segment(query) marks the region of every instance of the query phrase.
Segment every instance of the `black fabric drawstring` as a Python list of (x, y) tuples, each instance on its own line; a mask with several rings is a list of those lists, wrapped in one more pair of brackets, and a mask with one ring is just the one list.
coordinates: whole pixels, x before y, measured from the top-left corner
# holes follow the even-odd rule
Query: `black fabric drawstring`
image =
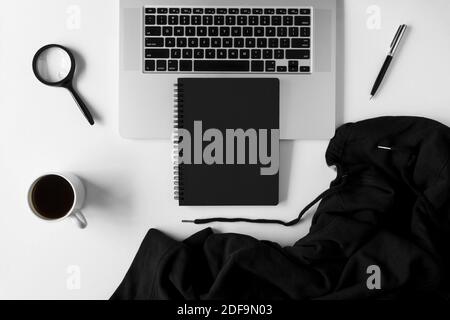
[(316, 204), (320, 201), (340, 191), (345, 184), (347, 180), (347, 174), (341, 177), (342, 181), (337, 185), (325, 191), (321, 194), (314, 200), (310, 203), (299, 213), (298, 217), (293, 220), (288, 222), (280, 220), (270, 219), (259, 219), (237, 218), (224, 218), (220, 217), (200, 219), (190, 220), (182, 220), (183, 223), (206, 224), (217, 222), (227, 223), (242, 222), (250, 223), (267, 224), (277, 224), (288, 227), (293, 226), (299, 223), (303, 216)]

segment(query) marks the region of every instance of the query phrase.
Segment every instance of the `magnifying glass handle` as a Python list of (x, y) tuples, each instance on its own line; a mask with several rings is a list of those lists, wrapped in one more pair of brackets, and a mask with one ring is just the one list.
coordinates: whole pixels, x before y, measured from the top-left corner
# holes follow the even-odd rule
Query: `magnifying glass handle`
[(69, 90), (80, 109), (89, 123), (90, 125), (94, 125), (94, 120), (90, 112), (81, 98), (71, 85), (66, 88)]

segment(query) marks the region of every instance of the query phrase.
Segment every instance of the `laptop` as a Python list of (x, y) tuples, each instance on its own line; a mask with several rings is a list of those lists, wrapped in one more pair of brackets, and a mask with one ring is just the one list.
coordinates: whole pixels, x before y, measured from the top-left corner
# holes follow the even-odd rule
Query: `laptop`
[(278, 78), (280, 82), (280, 138), (286, 140), (323, 140), (331, 138), (335, 131), (336, 7), (336, 0), (183, 0), (119, 0), (119, 9), (119, 128), (121, 136), (132, 139), (166, 139), (171, 137), (173, 130), (174, 85), (179, 77), (211, 77)]

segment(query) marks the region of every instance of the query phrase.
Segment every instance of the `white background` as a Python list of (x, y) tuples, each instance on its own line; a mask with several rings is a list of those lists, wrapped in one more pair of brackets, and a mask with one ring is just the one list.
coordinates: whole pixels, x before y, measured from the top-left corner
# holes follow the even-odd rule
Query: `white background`
[[(169, 141), (131, 141), (122, 139), (118, 133), (117, 79), (118, 51), (118, 13), (116, 1), (108, 0), (27, 0), (0, 1), (0, 299), (108, 299), (122, 280), (148, 228), (158, 228), (180, 240), (204, 227), (180, 223), (180, 219), (217, 216), (237, 216), (291, 219), (310, 201), (327, 187), (335, 175), (325, 164), (324, 155), (328, 142), (283, 142), (281, 148), (281, 204), (275, 208), (179, 208), (173, 200), (171, 145)], [(339, 11), (338, 82), (338, 120), (339, 124), (384, 115), (404, 115), (427, 116), (450, 125), (450, 0), (338, 0)], [(72, 222), (45, 223), (34, 217), (27, 208), (26, 195), (28, 186), (35, 177), (47, 171), (72, 171), (84, 180), (88, 194), (84, 212), (89, 222), (87, 230), (78, 230)], [(46, 87), (34, 78), (31, 68), (31, 61), (35, 51), (47, 43), (60, 43), (76, 51), (80, 70), (77, 82), (79, 91), (91, 107), (98, 121), (94, 127), (89, 127), (67, 92), (61, 89)], [(303, 223), (291, 228), (263, 225), (235, 224), (213, 224), (217, 232), (237, 232), (290, 245), (308, 232), (311, 213)], [(389, 44), (400, 22), (411, 26), (379, 97), (374, 101), (368, 102), (369, 91), (383, 61)], [(71, 290), (66, 286), (71, 265), (79, 266), (81, 273), (81, 289)], [(380, 11), (381, 24), (378, 30), (366, 10), (374, 4)], [(72, 29), (71, 16), (75, 11), (71, 4), (81, 8), (80, 29)]]

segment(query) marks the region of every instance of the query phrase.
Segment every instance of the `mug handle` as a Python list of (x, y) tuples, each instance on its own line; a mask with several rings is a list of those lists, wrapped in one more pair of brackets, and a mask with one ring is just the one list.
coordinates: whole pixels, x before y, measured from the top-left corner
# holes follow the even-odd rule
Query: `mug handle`
[(72, 213), (71, 217), (75, 223), (76, 223), (78, 227), (82, 229), (86, 228), (88, 224), (86, 219), (82, 212), (78, 210)]

